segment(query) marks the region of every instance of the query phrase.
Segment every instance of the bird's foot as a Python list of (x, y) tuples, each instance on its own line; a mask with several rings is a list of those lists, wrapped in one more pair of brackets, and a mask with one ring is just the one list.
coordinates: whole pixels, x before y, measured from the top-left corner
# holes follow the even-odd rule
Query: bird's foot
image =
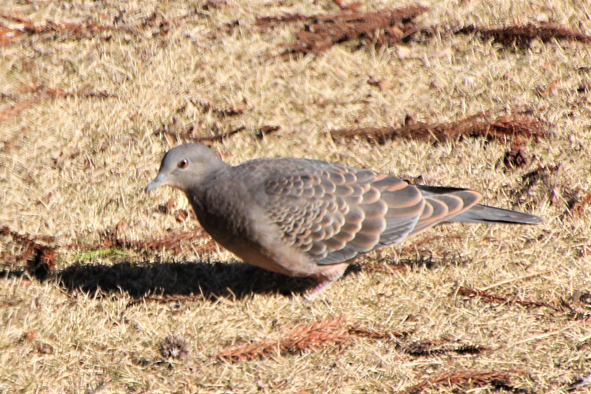
[(319, 282), (316, 286), (309, 291), (304, 297), (304, 302), (309, 302), (314, 300), (326, 289), (332, 285), (335, 281), (331, 281), (327, 280), (325, 281)]

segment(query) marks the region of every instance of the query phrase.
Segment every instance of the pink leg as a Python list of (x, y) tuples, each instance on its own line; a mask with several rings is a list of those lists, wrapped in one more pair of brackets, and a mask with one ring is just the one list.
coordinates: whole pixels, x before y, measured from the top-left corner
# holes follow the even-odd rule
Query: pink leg
[(336, 281), (331, 281), (327, 280), (319, 283), (304, 296), (304, 301), (307, 302), (312, 301), (318, 297), (323, 291), (332, 285)]
[(334, 283), (342, 276), (348, 266), (348, 263), (341, 263), (339, 264), (331, 265), (323, 267), (323, 269), (317, 277), (320, 282), (311, 290), (304, 297), (305, 303), (314, 300), (317, 296)]

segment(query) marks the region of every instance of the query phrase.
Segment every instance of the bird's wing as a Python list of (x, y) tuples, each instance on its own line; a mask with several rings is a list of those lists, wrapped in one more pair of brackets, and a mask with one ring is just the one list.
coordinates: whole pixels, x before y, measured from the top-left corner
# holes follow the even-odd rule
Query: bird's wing
[[(277, 175), (266, 180), (264, 186), (264, 191), (268, 198), (264, 207), (269, 219), (280, 228), (284, 242), (307, 254), (311, 259), (319, 264), (334, 264), (348, 260), (368, 251), (400, 242), (412, 232), (424, 214), (427, 203), (417, 188), (398, 178), (364, 170), (338, 165), (312, 166), (304, 171), (299, 171), (286, 175)], [(431, 202), (431, 217), (439, 212), (438, 202)], [(427, 226), (430, 219), (426, 217), (424, 222)]]

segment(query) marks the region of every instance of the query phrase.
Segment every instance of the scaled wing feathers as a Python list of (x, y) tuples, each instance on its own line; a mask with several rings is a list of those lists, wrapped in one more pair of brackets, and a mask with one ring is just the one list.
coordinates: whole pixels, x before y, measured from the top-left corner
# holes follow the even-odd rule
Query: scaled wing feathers
[(265, 182), (265, 192), (269, 198), (265, 208), (270, 218), (281, 230), (283, 241), (305, 253), (319, 264), (334, 264), (352, 259), (363, 253), (399, 242), (417, 230), (417, 225), (427, 228), (462, 210), (462, 199), (454, 195), (425, 199), (419, 189), (398, 178), (364, 170), (337, 165), (332, 165), (310, 171), (269, 179)]

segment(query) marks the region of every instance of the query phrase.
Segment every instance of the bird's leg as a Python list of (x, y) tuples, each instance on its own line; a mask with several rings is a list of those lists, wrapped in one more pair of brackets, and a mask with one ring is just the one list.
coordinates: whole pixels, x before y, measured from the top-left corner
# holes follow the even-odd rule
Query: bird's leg
[(311, 301), (317, 298), (319, 294), (329, 287), (334, 283), (340, 278), (341, 278), (348, 266), (348, 262), (332, 265), (328, 265), (323, 267), (322, 271), (317, 276), (319, 283), (307, 293), (304, 297), (305, 302)]
[(318, 297), (322, 292), (333, 284), (337, 280), (325, 280), (327, 281), (322, 281), (320, 282), (306, 294), (304, 296), (304, 301), (307, 302), (312, 301)]

